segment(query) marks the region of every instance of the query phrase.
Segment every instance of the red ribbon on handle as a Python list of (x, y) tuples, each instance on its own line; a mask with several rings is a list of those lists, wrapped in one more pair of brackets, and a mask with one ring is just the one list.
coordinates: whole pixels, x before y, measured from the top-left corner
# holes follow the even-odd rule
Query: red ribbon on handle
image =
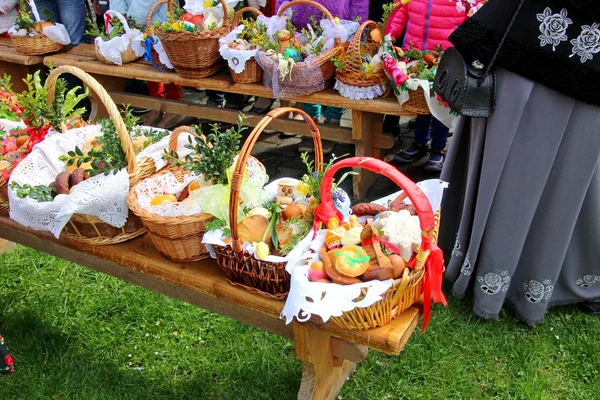
[(431, 239), (427, 238), (430, 244), (430, 253), (426, 261), (425, 266), (426, 271), (424, 285), (423, 319), (422, 334), (426, 330), (431, 314), (431, 301), (433, 298), (433, 303), (441, 303), (445, 306), (447, 306), (447, 301), (442, 291), (443, 274), (445, 270), (444, 263), (443, 252), (435, 243), (431, 243)]
[(104, 15), (105, 21), (105, 32), (108, 34), (110, 34), (110, 30), (109, 30), (111, 25), (112, 17), (111, 15), (107, 14)]

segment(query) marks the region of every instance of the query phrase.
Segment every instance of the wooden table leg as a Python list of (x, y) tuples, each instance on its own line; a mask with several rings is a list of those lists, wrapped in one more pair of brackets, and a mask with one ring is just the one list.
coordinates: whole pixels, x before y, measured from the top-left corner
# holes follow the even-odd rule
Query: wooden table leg
[[(381, 154), (381, 149), (375, 147), (373, 139), (374, 134), (382, 132), (383, 115), (356, 110), (352, 110), (352, 139), (358, 141), (355, 147), (355, 155), (358, 157), (363, 156), (367, 157), (380, 158)], [(353, 196), (356, 201), (364, 201), (367, 195), (368, 190), (374, 181), (375, 174), (370, 171), (363, 169), (356, 169), (357, 175), (353, 175)]]
[(1, 254), (14, 250), (16, 247), (16, 243), (4, 239), (0, 239), (0, 254)]
[(33, 74), (37, 70), (41, 69), (41, 64), (29, 66), (5, 62), (0, 62), (0, 70), (3, 76), (5, 74), (11, 76), (12, 90), (16, 93), (20, 93), (28, 88), (23, 80), (29, 74)]
[[(124, 90), (125, 83), (125, 79), (117, 77), (103, 75), (91, 74), (107, 91), (113, 90), (117, 90), (121, 91)], [(90, 90), (91, 111), (89, 120), (96, 121), (102, 119), (110, 117), (103, 104), (99, 100), (94, 92)]]
[(346, 381), (354, 371), (357, 363), (363, 360), (366, 356), (368, 351), (366, 347), (357, 345), (334, 338), (329, 334), (315, 329), (305, 324), (294, 323), (294, 337), (296, 349), (296, 357), (301, 360), (303, 373), (298, 396), (298, 400), (335, 400), (340, 390)]

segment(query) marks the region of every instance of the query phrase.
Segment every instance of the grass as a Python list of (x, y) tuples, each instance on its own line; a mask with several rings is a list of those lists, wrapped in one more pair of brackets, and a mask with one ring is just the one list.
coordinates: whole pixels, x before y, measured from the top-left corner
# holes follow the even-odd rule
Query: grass
[[(295, 399), (301, 375), (300, 363), (295, 359), (292, 342), (220, 316), (27, 248), (19, 247), (14, 251), (0, 256), (0, 329), (16, 360), (17, 374), (0, 379), (0, 399)], [(470, 304), (451, 299), (448, 308), (436, 307), (428, 331), (423, 335), (416, 333), (400, 356), (394, 357), (372, 351), (340, 393), (342, 399), (600, 399), (600, 318), (586, 316), (573, 307), (551, 310), (543, 324), (533, 328), (527, 327), (508, 314), (503, 314), (499, 321), (484, 321), (471, 314)]]

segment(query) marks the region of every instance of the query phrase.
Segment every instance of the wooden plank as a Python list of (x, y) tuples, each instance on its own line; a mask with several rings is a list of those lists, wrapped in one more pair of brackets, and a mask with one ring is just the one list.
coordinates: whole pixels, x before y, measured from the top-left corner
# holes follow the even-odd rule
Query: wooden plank
[[(33, 65), (41, 65), (43, 62), (43, 57), (39, 56), (32, 56), (24, 55), (17, 53), (13, 46), (6, 46), (0, 45), (0, 61), (22, 65), (28, 66)], [(2, 70), (2, 66), (0, 63), (0, 73)]]
[[(16, 242), (100, 271), (148, 288), (223, 314), (269, 331), (289, 337), (289, 325), (279, 318), (284, 303), (254, 295), (245, 290), (228, 284), (222, 271), (211, 258), (194, 263), (180, 264), (168, 260), (159, 254), (152, 244), (150, 238), (146, 236), (117, 245), (101, 246), (92, 246), (53, 238), (50, 234), (29, 229), (5, 217), (0, 217), (0, 237), (10, 241)], [(308, 322), (303, 324), (311, 329), (323, 332), (345, 341), (365, 346), (390, 354), (398, 354), (414, 330), (419, 318), (419, 309), (412, 307), (385, 326), (367, 331), (345, 331), (331, 323)]]
[[(58, 66), (63, 65), (71, 65), (79, 67), (89, 73), (150, 81), (169, 83), (170, 82), (189, 87), (202, 88), (231, 93), (236, 93), (263, 97), (274, 98), (272, 92), (261, 83), (253, 84), (247, 84), (233, 83), (229, 75), (225, 71), (217, 75), (201, 79), (186, 79), (173, 72), (163, 72), (146, 63), (138, 61), (119, 66), (105, 64), (89, 55), (93, 45), (82, 44), (67, 53), (48, 56), (44, 58), (44, 63)], [(347, 99), (339, 95), (332, 88), (309, 96), (300, 96), (285, 98), (285, 100), (295, 101), (339, 107), (349, 109), (356, 109), (383, 114), (406, 116), (413, 116), (413, 114), (405, 111), (394, 97), (364, 101)]]
[(0, 61), (0, 76), (6, 74), (10, 76), (12, 84), (13, 84), (12, 89), (15, 92), (19, 93), (27, 89), (27, 87), (23, 79), (27, 77), (28, 74), (32, 74), (43, 66), (43, 64), (33, 65), (23, 65), (15, 63), (11, 63), (3, 61)]
[[(190, 116), (229, 123), (236, 123), (239, 115), (239, 111), (196, 104), (191, 102), (171, 100), (127, 93), (119, 91), (110, 90), (109, 94), (117, 104), (129, 104), (137, 107)], [(287, 119), (276, 119), (269, 124), (269, 129), (307, 136), (311, 135), (308, 126), (302, 121)], [(343, 128), (320, 124), (319, 127), (322, 138), (342, 143), (361, 143), (357, 140), (353, 140), (351, 128)], [(378, 148), (387, 149), (394, 147), (394, 140), (391, 136), (379, 134), (373, 137), (373, 145)], [(256, 126), (264, 115), (244, 113), (248, 116), (246, 126)]]

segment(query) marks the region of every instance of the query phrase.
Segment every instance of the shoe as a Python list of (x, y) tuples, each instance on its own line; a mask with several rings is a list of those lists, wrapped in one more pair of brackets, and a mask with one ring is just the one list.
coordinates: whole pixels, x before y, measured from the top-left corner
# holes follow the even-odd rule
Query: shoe
[(166, 129), (170, 130), (176, 127), (181, 125), (181, 124), (185, 118), (186, 117), (178, 114), (169, 113), (165, 113), (163, 117), (157, 125), (156, 128)]
[[(249, 112), (257, 114), (266, 114), (270, 111), (272, 106), (275, 101), (274, 99), (260, 98), (258, 98), (255, 103), (249, 111)], [(258, 106), (256, 105), (260, 102), (262, 106)], [(268, 105), (264, 104), (268, 101)]]
[[(301, 142), (298, 147), (298, 151), (301, 153), (314, 153), (314, 143), (312, 138), (304, 138)], [(336, 142), (328, 140), (322, 140), (321, 142), (322, 146), (323, 154), (329, 154), (333, 152)]]
[(407, 127), (411, 129), (414, 129), (416, 126), (416, 119), (410, 119), (407, 124)]
[(164, 114), (163, 112), (156, 110), (150, 110), (150, 111), (140, 117), (140, 125), (147, 126), (155, 127), (161, 120)]
[(238, 98), (240, 96), (235, 96), (235, 101), (230, 101), (226, 98), (229, 96), (224, 96), (225, 99), (224, 104), (224, 108), (242, 111), (248, 104), (248, 101), (249, 97), (247, 96), (242, 96)]
[(224, 102), (225, 101), (221, 99), (217, 100), (210, 98), (208, 98), (206, 104), (210, 106), (217, 107), (222, 107)]
[[(299, 114), (290, 113), (289, 116), (289, 118), (297, 121), (304, 121), (304, 118)], [(282, 132), (282, 136), (287, 137), (298, 137), (302, 135), (293, 134), (293, 133)], [(314, 152), (314, 148), (311, 149), (310, 152)], [(303, 144), (301, 143), (299, 147)], [(306, 149), (308, 145), (305, 146)], [(312, 144), (312, 139), (311, 142), (311, 146)]]
[(595, 299), (597, 300), (593, 300), (579, 304), (580, 309), (585, 313), (589, 315), (600, 317), (600, 299)]
[(429, 158), (424, 167), (424, 170), (428, 172), (441, 172), (443, 167), (444, 162), (446, 153), (442, 150), (443, 151), (437, 150), (431, 150)]
[(393, 158), (396, 162), (403, 164), (408, 164), (420, 159), (426, 156), (429, 152), (429, 147), (426, 145), (418, 145), (414, 143), (411, 146), (394, 155)]

